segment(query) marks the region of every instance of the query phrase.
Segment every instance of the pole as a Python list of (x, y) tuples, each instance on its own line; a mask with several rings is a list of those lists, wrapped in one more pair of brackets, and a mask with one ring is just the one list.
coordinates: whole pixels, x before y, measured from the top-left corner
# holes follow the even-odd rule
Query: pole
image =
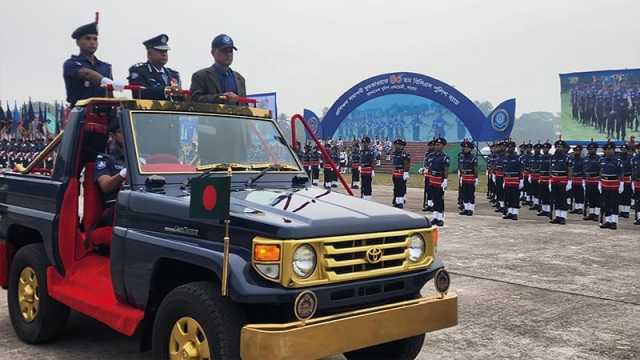
[(228, 283), (229, 261), (229, 249), (230, 245), (229, 228), (230, 221), (231, 220), (227, 219), (223, 221), (225, 225), (224, 234), (225, 232), (224, 239), (224, 251), (223, 264), (222, 287), (222, 297), (226, 297), (228, 293)]

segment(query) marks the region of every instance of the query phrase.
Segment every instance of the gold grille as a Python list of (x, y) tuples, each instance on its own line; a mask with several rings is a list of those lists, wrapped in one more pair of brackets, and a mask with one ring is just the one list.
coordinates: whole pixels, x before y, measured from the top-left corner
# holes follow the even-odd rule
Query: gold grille
[[(383, 269), (402, 268), (408, 260), (408, 243), (405, 236), (390, 236), (376, 238), (357, 240), (337, 240), (324, 242), (324, 265), (327, 275), (331, 278), (338, 279), (346, 275), (374, 270)], [(367, 252), (373, 249), (378, 249), (382, 252), (379, 261), (372, 263), (367, 256)]]

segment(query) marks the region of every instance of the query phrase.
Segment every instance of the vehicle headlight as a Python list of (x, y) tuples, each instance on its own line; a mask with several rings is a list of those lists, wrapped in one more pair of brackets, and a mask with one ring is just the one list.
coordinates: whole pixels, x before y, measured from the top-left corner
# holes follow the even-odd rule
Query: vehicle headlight
[(423, 237), (419, 234), (414, 234), (409, 237), (409, 260), (414, 263), (421, 260), (425, 252), (425, 242)]
[(292, 267), (295, 274), (300, 277), (303, 278), (309, 277), (315, 269), (316, 265), (316, 255), (313, 247), (307, 244), (305, 244), (298, 247), (293, 254)]

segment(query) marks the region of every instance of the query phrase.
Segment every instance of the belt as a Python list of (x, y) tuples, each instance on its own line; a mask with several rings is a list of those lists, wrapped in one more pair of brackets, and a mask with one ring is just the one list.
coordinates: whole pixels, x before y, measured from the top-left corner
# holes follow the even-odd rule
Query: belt
[(333, 170), (333, 169), (330, 164), (324, 164), (324, 166), (323, 166), (325, 170)]
[(353, 169), (357, 169), (359, 167), (359, 163), (352, 163), (352, 167)]
[(603, 190), (613, 190), (617, 191), (619, 188), (620, 181), (618, 180), (606, 179), (602, 179), (601, 182), (601, 186)]
[(632, 182), (631, 176), (623, 176), (623, 182), (626, 184), (631, 184), (631, 180)]
[(475, 183), (476, 178), (475, 175), (471, 174), (463, 174), (461, 178), (461, 181), (464, 183)]
[(306, 167), (310, 166), (310, 162), (303, 162), (303, 166)]
[(547, 175), (541, 175), (539, 179), (539, 183), (540, 182), (544, 184), (548, 184), (550, 181), (550, 177)]
[(504, 183), (505, 187), (513, 188), (514, 187), (519, 187), (520, 178), (519, 177), (515, 177), (510, 176), (506, 177), (505, 176)]
[(551, 175), (551, 184), (557, 184), (566, 185), (568, 181), (568, 177), (566, 176)]
[(578, 177), (574, 176), (572, 179), (572, 181), (577, 182), (581, 182), (585, 179), (582, 177)]
[(311, 165), (314, 166), (319, 166), (320, 162), (318, 161), (311, 161)]
[(393, 176), (396, 177), (402, 177), (404, 174), (404, 169), (394, 169), (393, 172)]
[(587, 184), (596, 185), (599, 183), (600, 179), (598, 176), (591, 176), (593, 177), (588, 177), (585, 179), (585, 183)]
[(361, 170), (361, 175), (370, 175), (372, 174), (373, 168), (371, 167), (362, 167)]
[(432, 187), (436, 187), (434, 188), (440, 187), (443, 181), (443, 178), (440, 176), (434, 176), (429, 174), (427, 176), (429, 180), (429, 185)]
[(502, 171), (495, 171), (495, 176), (498, 177), (504, 177), (504, 172)]

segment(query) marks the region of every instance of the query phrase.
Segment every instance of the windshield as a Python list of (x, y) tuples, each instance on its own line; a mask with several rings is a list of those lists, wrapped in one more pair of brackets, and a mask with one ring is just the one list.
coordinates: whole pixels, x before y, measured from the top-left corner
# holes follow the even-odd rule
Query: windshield
[(293, 154), (273, 122), (269, 121), (249, 118), (173, 113), (132, 112), (131, 120), (139, 169), (141, 174), (194, 173), (204, 170), (226, 171), (231, 164), (234, 171), (257, 171), (277, 164), (291, 170), (300, 170)]

